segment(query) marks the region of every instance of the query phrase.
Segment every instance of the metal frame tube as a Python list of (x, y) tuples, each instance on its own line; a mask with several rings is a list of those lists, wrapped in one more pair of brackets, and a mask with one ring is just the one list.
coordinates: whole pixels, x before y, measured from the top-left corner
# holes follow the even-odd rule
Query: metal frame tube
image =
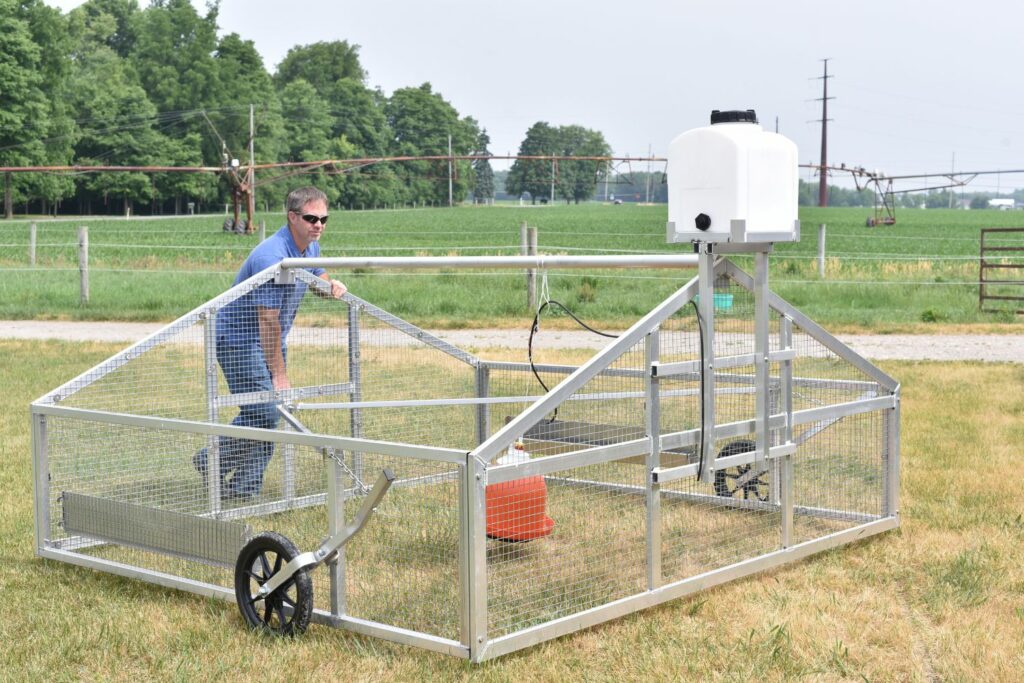
[(899, 492), (900, 480), (900, 414), (901, 410), (900, 387), (896, 387), (893, 395), (894, 405), (886, 414), (887, 428), (887, 461), (885, 465), (885, 492), (883, 513), (899, 520), (900, 510)]
[(697, 266), (697, 257), (689, 254), (677, 255), (652, 254), (648, 255), (572, 256), (555, 255), (521, 256), (469, 256), (447, 257), (349, 257), (289, 258), (281, 261), (279, 267), (285, 271), (289, 270), (315, 268), (334, 269), (365, 268), (394, 269), (434, 269), (473, 268), (496, 269), (535, 269), (582, 268), (586, 269), (605, 268), (693, 268)]
[(33, 410), (31, 415), (32, 425), (33, 470), (35, 513), (35, 531), (36, 553), (40, 554), (44, 548), (50, 536), (50, 499), (48, 449), (47, 417)]
[(468, 600), (468, 632), (463, 634), (463, 641), (468, 645), (472, 661), (480, 661), (487, 642), (488, 598), (487, 592), (488, 580), (486, 549), (486, 506), (485, 491), (487, 483), (486, 463), (471, 454), (466, 457), (465, 475), (466, 503), (463, 519), (466, 543), (466, 558), (469, 580), (463, 597)]
[[(348, 310), (348, 346), (350, 401), (357, 404), (362, 401), (361, 329), (360, 312), (364, 308), (360, 305), (354, 305), (350, 303)], [(353, 408), (350, 414), (350, 428), (352, 436), (356, 438), (361, 438), (363, 434), (363, 420), (362, 411), (358, 408)], [(363, 454), (352, 451), (352, 460), (353, 470), (359, 479), (363, 479)]]
[[(786, 549), (792, 544), (794, 515), (793, 478), (793, 454), (785, 456), (778, 461), (780, 495), (779, 499), (782, 514), (780, 535), (781, 546)], [(781, 362), (780, 372), (782, 411), (786, 418), (782, 436), (782, 443), (793, 443), (793, 374), (792, 359)], [(792, 320), (784, 315), (780, 322), (780, 349), (792, 349)]]
[[(211, 309), (203, 316), (204, 328), (204, 358), (207, 399), (207, 420), (212, 423), (217, 423), (219, 415), (218, 400), (218, 375), (216, 351), (216, 309)], [(221, 510), (220, 437), (210, 435), (207, 439), (207, 458), (206, 463), (209, 509), (215, 513)], [(210, 475), (216, 473), (215, 477)]]
[(477, 406), (477, 422), (476, 426), (477, 438), (477, 445), (483, 443), (489, 435), (490, 431), (490, 414), (489, 405), (486, 401), (489, 397), (490, 368), (482, 364), (477, 366), (475, 373), (476, 395), (481, 401)]
[(715, 405), (714, 298), (715, 257), (710, 244), (699, 243), (699, 273), (698, 277), (700, 328), (702, 351), (701, 366), (701, 406), (701, 430), (703, 435), (700, 467), (701, 479), (706, 484), (714, 481), (714, 466), (715, 442), (712, 436), (715, 431)]
[(755, 441), (756, 447), (755, 468), (759, 470), (763, 469), (770, 445), (769, 423), (771, 411), (769, 399), (769, 309), (767, 297), (768, 291), (768, 252), (756, 252), (755, 257), (754, 298), (755, 356), (754, 360), (755, 382), (757, 389), (755, 396)]
[(650, 442), (646, 460), (646, 538), (647, 582), (648, 590), (653, 590), (662, 584), (661, 502), (660, 485), (653, 474), (661, 465), (659, 380), (654, 371), (660, 356), (660, 329), (656, 326), (646, 337), (645, 350), (645, 367), (651, 369), (645, 378), (645, 415), (647, 438)]
[(40, 414), (60, 416), (108, 424), (118, 424), (184, 433), (224, 436), (283, 444), (292, 444), (316, 448), (355, 449), (365, 452), (456, 464), (463, 464), (465, 457), (465, 450), (364, 439), (340, 437), (315, 433), (307, 434), (228, 425), (212, 425), (204, 422), (167, 418), (161, 418), (47, 405), (33, 405), (33, 410)]

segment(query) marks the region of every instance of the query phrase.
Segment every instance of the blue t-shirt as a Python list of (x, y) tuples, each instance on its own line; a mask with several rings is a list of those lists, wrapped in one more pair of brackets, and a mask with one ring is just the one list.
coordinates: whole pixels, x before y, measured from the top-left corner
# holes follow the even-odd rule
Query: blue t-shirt
[[(267, 282), (224, 307), (217, 315), (217, 335), (219, 343), (227, 343), (234, 346), (257, 346), (260, 342), (258, 324), (257, 307), (279, 310), (282, 349), (308, 285), (303, 282), (297, 281), (289, 286)], [(252, 250), (233, 282), (236, 285), (286, 258), (316, 257), (320, 255), (319, 243), (315, 241), (309, 244), (304, 253), (299, 250), (286, 224)], [(305, 269), (316, 277), (326, 272), (321, 268)]]

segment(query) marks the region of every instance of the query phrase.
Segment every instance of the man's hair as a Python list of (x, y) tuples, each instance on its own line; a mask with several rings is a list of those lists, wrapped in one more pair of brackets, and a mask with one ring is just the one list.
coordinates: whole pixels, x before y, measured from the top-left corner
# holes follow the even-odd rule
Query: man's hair
[(328, 199), (325, 193), (316, 187), (308, 186), (292, 190), (287, 196), (286, 203), (286, 210), (293, 212), (301, 212), (307, 203), (319, 200), (328, 205)]

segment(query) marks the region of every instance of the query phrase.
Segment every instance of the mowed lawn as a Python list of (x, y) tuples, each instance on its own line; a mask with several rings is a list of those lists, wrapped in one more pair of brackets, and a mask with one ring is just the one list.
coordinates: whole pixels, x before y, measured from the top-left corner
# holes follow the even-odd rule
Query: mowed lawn
[[(1019, 331), (1020, 319), (1011, 312), (985, 313), (978, 308), (978, 253), (981, 228), (1024, 226), (1021, 212), (900, 209), (895, 226), (865, 227), (868, 208), (801, 209), (802, 237), (799, 243), (777, 245), (771, 260), (770, 283), (776, 292), (834, 331), (933, 331), (964, 325), (995, 332)], [(37, 223), (37, 265), (29, 267), (29, 221), (0, 222), (0, 319), (170, 320), (224, 291), (259, 237), (223, 233), (221, 216), (129, 220), (93, 217)], [(667, 206), (588, 204), (577, 206), (505, 206), (334, 212), (321, 244), (324, 256), (469, 256), (520, 253), (520, 225), (525, 222), (538, 230), (539, 251), (544, 254), (609, 254), (690, 253), (691, 245), (666, 243)], [(427, 327), (511, 326), (529, 323), (525, 282), (523, 272), (472, 270), (381, 271), (357, 269), (336, 272), (360, 297)], [(608, 327), (628, 325), (694, 275), (696, 271), (634, 270), (567, 270), (547, 272), (550, 295), (585, 320)], [(78, 228), (89, 226), (90, 302), (79, 304)], [(825, 277), (818, 274), (818, 225), (826, 224)], [(260, 215), (270, 232), (284, 223), (282, 213)], [(1024, 246), (1023, 235), (1004, 239), (1000, 244)], [(1024, 286), (1010, 286), (1001, 293), (1024, 296)], [(740, 256), (735, 259), (748, 269), (752, 258)], [(1014, 308), (1014, 302), (995, 302), (1004, 309)]]
[(0, 624), (0, 640), (6, 647), (3, 680), (308, 680), (780, 680), (794, 678), (833, 680), (956, 680), (1017, 681), (1024, 670), (1024, 508), (1018, 473), (1024, 453), (1024, 366), (1005, 364), (883, 363), (883, 369), (903, 382), (901, 529), (480, 665), (314, 625), (298, 640), (279, 640), (247, 632), (234, 605), (34, 557), (32, 490), (28, 405), (35, 398), (119, 350), (114, 345), (0, 341), (5, 380), (0, 402), (0, 512), (5, 543), (0, 564), (0, 590), (8, 609)]

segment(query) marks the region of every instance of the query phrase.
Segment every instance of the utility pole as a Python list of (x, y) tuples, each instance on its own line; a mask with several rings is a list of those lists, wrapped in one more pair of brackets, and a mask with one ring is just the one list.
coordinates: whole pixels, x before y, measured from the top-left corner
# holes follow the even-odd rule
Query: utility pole
[(827, 113), (827, 102), (835, 97), (829, 97), (827, 86), (829, 78), (834, 77), (829, 75), (827, 67), (830, 58), (822, 59), (824, 63), (824, 72), (822, 77), (823, 83), (822, 109), (821, 128), (821, 154), (819, 178), (819, 207), (828, 207), (828, 181), (826, 167), (827, 169), (827, 123), (829, 120)]
[(255, 168), (254, 145), (255, 130), (254, 129), (254, 105), (250, 103), (249, 122), (250, 129), (249, 142), (249, 166), (247, 182), (248, 189), (247, 212), (248, 216), (247, 233), (252, 233), (254, 229), (255, 201)]
[(552, 159), (551, 164), (551, 173), (550, 194), (550, 198), (549, 203), (554, 206), (555, 198), (555, 165), (556, 163), (554, 159)]
[[(952, 210), (953, 205), (955, 190), (954, 188), (949, 188), (949, 204), (948, 208)], [(951, 169), (951, 175), (955, 175), (955, 150), (952, 154)]]
[(650, 205), (651, 177), (651, 165), (652, 147), (649, 143), (648, 151), (647, 170), (645, 188), (645, 203)]
[(453, 165), (452, 140), (451, 135), (448, 135), (448, 195), (449, 207), (453, 207)]

